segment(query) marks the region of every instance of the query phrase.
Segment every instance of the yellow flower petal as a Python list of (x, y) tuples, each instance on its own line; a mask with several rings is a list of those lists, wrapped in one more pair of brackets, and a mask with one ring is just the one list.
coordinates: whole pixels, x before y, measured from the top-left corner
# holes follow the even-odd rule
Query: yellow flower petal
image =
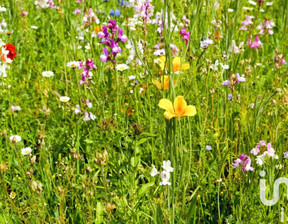
[(185, 101), (183, 96), (177, 96), (174, 101), (174, 106), (175, 112), (177, 115), (177, 117), (179, 117), (183, 116), (186, 110), (187, 106), (187, 105), (186, 101)]
[(174, 113), (174, 111), (173, 106), (171, 101), (167, 99), (161, 99), (159, 102), (158, 106), (163, 109), (164, 109), (168, 112), (172, 114)]
[(196, 107), (191, 105), (189, 105), (188, 107), (187, 105), (185, 112), (183, 116), (195, 116), (197, 112), (196, 111)]
[(161, 83), (157, 80), (152, 80), (152, 82), (157, 88), (162, 89), (162, 87)]
[(175, 117), (175, 113), (169, 113), (167, 110), (165, 113), (164, 111), (164, 116), (165, 118), (170, 120), (171, 118)]
[(183, 65), (182, 63), (182, 70), (186, 70), (190, 68), (190, 65), (188, 63), (184, 63)]
[(166, 57), (165, 56), (161, 56), (159, 59), (159, 65), (162, 71), (163, 70), (164, 70), (166, 59)]
[[(170, 76), (166, 75), (164, 77), (164, 87), (165, 91), (167, 89), (169, 89), (169, 77)], [(163, 79), (162, 78), (162, 80), (163, 80)]]

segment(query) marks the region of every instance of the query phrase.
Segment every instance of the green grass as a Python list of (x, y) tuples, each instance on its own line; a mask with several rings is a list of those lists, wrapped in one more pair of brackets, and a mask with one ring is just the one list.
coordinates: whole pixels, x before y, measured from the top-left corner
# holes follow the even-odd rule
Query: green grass
[[(3, 33), (0, 37), (4, 42), (15, 45), (17, 53), (6, 78), (1, 78), (0, 95), (0, 164), (8, 163), (8, 171), (0, 170), (0, 223), (76, 223), (243, 223), (280, 223), (281, 206), (288, 215), (286, 187), (281, 187), (280, 200), (275, 206), (269, 207), (261, 204), (259, 185), (261, 170), (266, 170), (267, 191), (271, 199), (275, 179), (287, 176), (287, 161), (282, 156), (287, 150), (287, 96), (287, 65), (274, 69), (276, 49), (287, 58), (287, 0), (275, 0), (272, 6), (263, 5), (264, 13), (254, 6), (243, 0), (232, 1), (228, 0), (219, 1), (219, 7), (215, 6), (216, 1), (200, 0), (165, 1), (153, 0), (154, 9), (153, 20), (157, 12), (173, 12), (176, 20), (168, 15), (164, 22), (172, 20), (180, 28), (184, 13), (190, 21), (188, 29), (192, 33), (187, 46), (177, 31), (164, 26), (162, 39), (167, 59), (165, 70), (170, 77), (170, 89), (158, 90), (151, 81), (162, 76), (155, 62), (154, 47), (161, 39), (157, 31), (157, 24), (146, 24), (147, 33), (143, 33), (142, 24), (134, 31), (124, 23), (134, 15), (134, 8), (119, 7), (117, 1), (90, 1), (80, 4), (73, 0), (53, 1), (60, 9), (36, 9), (33, 1), (2, 0), (0, 4), (8, 9), (0, 14), (0, 22), (4, 17), (11, 35)], [(112, 62), (103, 63), (99, 60), (104, 45), (99, 43), (101, 39), (90, 37), (95, 26), (101, 26), (113, 18), (108, 13), (116, 7), (121, 11), (121, 16), (114, 18), (132, 43), (144, 40), (144, 55), (136, 48), (136, 57), (126, 70), (122, 72), (116, 71)], [(258, 36), (264, 45), (257, 52), (247, 46), (248, 32), (239, 29), (246, 15), (255, 16), (253, 38), (259, 32), (255, 28), (265, 18), (275, 20), (274, 35)], [(196, 106), (197, 114), (193, 117), (164, 119), (164, 110), (158, 107), (159, 99), (166, 98), (173, 102), (176, 96), (184, 96), (188, 104)], [(261, 139), (271, 143), (280, 159), (268, 162), (262, 167), (256, 164), (255, 157), (250, 152)], [(89, 91), (79, 84), (81, 70), (66, 67), (69, 61), (83, 61), (92, 58), (98, 68), (93, 70)], [(174, 169), (170, 178), (171, 186), (160, 186), (160, 175), (151, 177), (152, 163), (160, 171), (163, 160), (170, 160)], [(190, 68), (175, 75), (171, 69), (173, 54), (168, 46), (173, 43), (179, 48), (178, 56), (190, 64)], [(83, 115), (74, 114), (75, 105), (82, 104), (82, 98), (91, 100), (93, 106), (90, 110), (97, 116), (96, 120), (83, 122)], [(230, 89), (220, 84), (236, 73), (245, 74), (246, 82), (238, 84), (235, 88), (233, 101), (227, 100)], [(240, 169), (233, 169), (232, 163), (243, 153), (251, 157), (254, 171), (243, 174)], [(82, 27), (83, 10), (93, 8), (101, 24)], [(116, 64), (125, 63), (129, 54), (126, 43), (119, 43), (123, 51), (116, 60)], [(233, 39), (237, 45), (244, 41), (244, 52), (235, 55), (229, 51)], [(225, 71), (214, 71), (209, 68), (217, 60), (231, 67)], [(37, 160), (32, 164), (28, 157), (20, 154), (23, 147), (30, 147)], [(221, 38), (216, 41), (216, 31), (211, 23), (214, 18), (223, 21), (219, 28)], [(205, 51), (200, 46), (200, 41), (209, 38), (215, 41)], [(9, 142), (10, 135), (21, 135), (22, 141), (15, 144)], [(41, 76), (43, 71), (53, 71), (55, 75), (49, 78)], [(10, 103), (21, 106), (22, 111), (12, 112)], [(60, 102), (58, 94), (72, 98), (66, 103)], [(138, 83), (132, 86), (129, 75), (135, 75)], [(29, 13), (24, 19), (20, 15), (22, 8)], [(73, 15), (76, 6), (82, 11), (80, 15)], [(83, 31), (84, 42), (77, 39)], [(254, 7), (253, 11), (243, 10), (247, 6)], [(284, 165), (281, 170), (274, 168), (278, 164)], [(85, 47), (89, 42), (91, 49), (85, 52)], [(14, 200), (8, 195), (12, 192), (16, 193)], [(209, 145), (214, 149), (208, 152), (205, 145)], [(136, 58), (141, 61), (142, 65), (135, 64)], [(107, 158), (103, 159), (103, 152), (108, 152)], [(232, 8), (234, 12), (228, 12), (228, 8)], [(31, 29), (34, 24), (38, 29)], [(42, 189), (36, 187), (41, 183)]]

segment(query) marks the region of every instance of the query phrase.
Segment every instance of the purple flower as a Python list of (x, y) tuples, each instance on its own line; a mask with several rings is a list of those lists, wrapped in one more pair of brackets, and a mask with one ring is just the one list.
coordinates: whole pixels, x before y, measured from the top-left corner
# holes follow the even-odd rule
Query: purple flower
[(186, 45), (188, 43), (190, 36), (190, 32), (187, 32), (184, 26), (180, 31), (179, 34), (183, 37), (181, 39), (186, 41)]
[(233, 99), (233, 95), (232, 94), (228, 94), (228, 99), (229, 101)]
[[(114, 20), (110, 20), (107, 25), (102, 27), (102, 32), (98, 32), (98, 37), (102, 38), (103, 39), (99, 42), (104, 44), (109, 48), (103, 47), (103, 53), (105, 53), (99, 57), (102, 62), (111, 61), (115, 64), (115, 59), (118, 53), (122, 52), (121, 46), (117, 45), (121, 42), (126, 42), (128, 39), (126, 35), (123, 35), (123, 30), (117, 26), (116, 21)], [(108, 49), (110, 49), (110, 54), (108, 50)]]
[(222, 82), (222, 85), (227, 86), (230, 88), (231, 84), (230, 86), (231, 83), (230, 80), (226, 80)]
[[(84, 71), (81, 74), (82, 78), (79, 82), (79, 85), (84, 84), (88, 85), (88, 80), (91, 73), (92, 68), (93, 69), (97, 69), (97, 68), (94, 63), (93, 61), (88, 59), (85, 63), (81, 61), (80, 63), (79, 61), (79, 65), (78, 69), (82, 69)], [(88, 88), (89, 90), (89, 87)]]
[(117, 8), (115, 11), (115, 13), (113, 9), (112, 8), (109, 14), (111, 16), (116, 16), (116, 17), (120, 16), (121, 13), (120, 12)]
[(109, 54), (107, 48), (103, 48), (103, 52), (104, 54), (100, 56), (100, 60), (104, 63), (109, 59)]
[(251, 167), (251, 160), (249, 156), (244, 154), (242, 154), (238, 159), (234, 160), (233, 167), (234, 168), (239, 168), (241, 169), (244, 174), (245, 172), (246, 171), (254, 171), (254, 169), (255, 168)]

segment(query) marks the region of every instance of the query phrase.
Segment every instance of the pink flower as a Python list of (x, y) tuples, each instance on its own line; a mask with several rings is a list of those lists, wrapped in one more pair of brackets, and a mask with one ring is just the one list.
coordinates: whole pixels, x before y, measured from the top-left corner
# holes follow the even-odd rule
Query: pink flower
[(78, 8), (77, 7), (73, 13), (75, 15), (82, 13), (80, 12), (82, 11)]
[(259, 39), (259, 38), (256, 34), (255, 39), (253, 43), (250, 38), (249, 38), (247, 43), (245, 44), (250, 46), (250, 48), (253, 48), (257, 50), (258, 52), (259, 47), (260, 49), (263, 44)]
[(243, 30), (249, 31), (248, 30), (247, 26), (249, 26), (253, 24), (253, 21), (250, 19), (253, 19), (249, 16), (246, 16), (246, 20), (242, 21), (241, 20), (242, 25), (243, 26), (238, 29)]
[(249, 156), (248, 155), (242, 154), (238, 159), (234, 160), (233, 167), (234, 168), (241, 168), (242, 172), (245, 173), (245, 171), (254, 171), (254, 169), (255, 168), (251, 167), (251, 160)]
[(188, 43), (190, 36), (190, 32), (187, 32), (184, 26), (179, 33), (182, 37), (181, 39), (186, 41), (186, 45)]
[(28, 16), (28, 12), (27, 11), (23, 11), (23, 9), (20, 15), (20, 16), (24, 18), (27, 14)]

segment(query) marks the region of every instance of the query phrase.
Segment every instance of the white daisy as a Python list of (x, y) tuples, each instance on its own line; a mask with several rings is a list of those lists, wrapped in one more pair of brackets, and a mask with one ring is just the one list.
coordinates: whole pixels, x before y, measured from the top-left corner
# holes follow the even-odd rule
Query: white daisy
[(116, 69), (119, 71), (123, 71), (128, 69), (129, 67), (125, 64), (120, 64), (116, 66)]
[(62, 96), (59, 98), (61, 102), (65, 102), (65, 103), (69, 101), (70, 99), (70, 98), (66, 96)]
[(51, 71), (43, 71), (42, 74), (44, 77), (50, 77), (54, 76), (54, 73)]
[(75, 68), (79, 67), (79, 64), (81, 64), (77, 61), (71, 61), (67, 63), (67, 67)]
[(21, 154), (25, 156), (26, 155), (30, 155), (32, 151), (33, 150), (29, 147), (25, 147), (27, 148), (22, 148), (21, 150)]

